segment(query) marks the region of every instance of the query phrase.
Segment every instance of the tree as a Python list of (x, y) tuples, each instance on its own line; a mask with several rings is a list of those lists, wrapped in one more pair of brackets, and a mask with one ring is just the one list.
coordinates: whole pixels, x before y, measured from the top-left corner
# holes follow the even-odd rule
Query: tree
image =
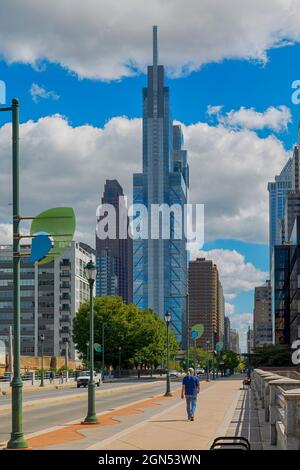
[(240, 360), (240, 358), (238, 354), (232, 351), (224, 351), (223, 353), (222, 351), (222, 356), (224, 363), (224, 369), (228, 369), (233, 373), (235, 369), (239, 366)]
[(276, 345), (270, 344), (272, 345), (266, 345), (262, 347), (254, 349), (254, 353), (251, 357), (251, 365), (254, 367), (259, 367), (263, 366), (268, 367), (284, 366), (289, 367), (287, 366), (292, 366), (291, 357), (291, 352), (289, 347), (285, 345)]
[[(94, 300), (94, 316), (95, 342), (102, 343), (102, 325), (104, 322), (105, 342), (105, 361), (106, 365), (112, 365), (115, 369), (118, 365), (119, 355), (119, 346), (121, 346), (121, 362), (123, 368), (137, 367), (138, 364), (142, 364), (146, 368), (151, 368), (161, 362), (161, 354), (166, 355), (166, 337), (165, 322), (159, 316), (149, 309), (139, 309), (133, 304), (128, 305), (123, 302), (122, 298), (113, 296), (97, 297)], [(77, 349), (84, 360), (86, 360), (87, 354), (87, 348), (86, 344), (89, 339), (89, 302), (82, 303), (75, 317), (73, 324), (73, 339)], [(174, 334), (170, 328), (170, 356), (173, 357), (178, 352), (179, 345)], [(96, 367), (100, 367), (102, 358), (100, 353), (95, 353), (95, 363)]]
[[(196, 347), (191, 347), (189, 353), (190, 360), (189, 361), (189, 365), (194, 368), (199, 367), (206, 368), (208, 364), (208, 363), (212, 364), (213, 358), (213, 353), (202, 348)], [(185, 354), (181, 362), (181, 367), (185, 370), (187, 367), (187, 352), (185, 352)]]

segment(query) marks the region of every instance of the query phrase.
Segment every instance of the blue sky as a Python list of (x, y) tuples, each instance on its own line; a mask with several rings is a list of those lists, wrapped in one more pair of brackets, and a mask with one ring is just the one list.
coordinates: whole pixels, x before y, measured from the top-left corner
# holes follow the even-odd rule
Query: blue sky
[[(187, 126), (198, 123), (207, 123), (211, 126), (217, 126), (216, 117), (207, 115), (207, 106), (223, 105), (222, 114), (245, 107), (263, 113), (270, 107), (277, 107), (284, 105), (290, 109), (292, 120), (287, 129), (276, 131), (267, 127), (255, 131), (257, 136), (263, 139), (272, 134), (283, 143), (286, 150), (290, 150), (297, 139), (297, 130), (300, 108), (291, 102), (292, 89), (291, 85), (294, 80), (300, 79), (300, 64), (299, 59), (300, 43), (292, 46), (280, 47), (268, 50), (268, 59), (265, 64), (254, 58), (250, 60), (242, 57), (232, 59), (224, 57), (219, 63), (211, 63), (208, 59), (198, 71), (175, 78), (165, 79), (171, 90), (172, 117)], [(70, 67), (59, 65), (60, 60), (50, 62), (44, 58), (40, 58), (37, 66), (21, 64), (19, 60), (13, 60), (10, 64), (4, 59), (0, 60), (0, 78), (7, 83), (7, 103), (13, 96), (18, 96), (21, 103), (21, 122), (26, 123), (30, 120), (36, 121), (40, 118), (59, 114), (65, 117), (71, 127), (86, 125), (101, 128), (114, 117), (125, 116), (130, 119), (141, 117), (141, 89), (146, 83), (146, 76), (140, 72), (130, 77), (119, 77), (115, 80), (107, 81), (91, 78), (87, 73), (83, 79)], [(203, 250), (234, 250), (244, 257), (244, 263), (250, 263), (259, 271), (268, 271), (268, 247), (265, 239), (252, 237), (252, 244), (243, 235), (239, 239), (227, 232), (226, 238), (217, 231), (204, 246)], [(253, 290), (239, 290), (228, 302), (234, 310), (233, 316), (252, 313), (253, 307)], [(31, 84), (36, 84), (47, 92), (52, 92), (57, 96), (39, 97), (34, 101), (30, 93)], [(2, 115), (0, 125), (10, 118)], [(265, 217), (263, 222), (267, 227), (268, 221)], [(268, 198), (267, 188), (263, 197)], [(198, 182), (201, 186), (201, 175)]]

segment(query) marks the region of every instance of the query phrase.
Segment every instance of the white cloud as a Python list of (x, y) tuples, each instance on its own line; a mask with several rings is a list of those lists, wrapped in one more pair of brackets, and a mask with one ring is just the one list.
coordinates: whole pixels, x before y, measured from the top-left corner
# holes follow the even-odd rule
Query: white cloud
[[(279, 132), (287, 129), (288, 124), (292, 122), (290, 109), (283, 105), (282, 105), (277, 107), (270, 106), (265, 112), (258, 112), (253, 108), (248, 108), (242, 107), (238, 110), (232, 110), (224, 115), (218, 114), (218, 121), (226, 126), (236, 128), (240, 128), (261, 130), (267, 128), (277, 132)], [(208, 108), (208, 113), (213, 114), (217, 114), (211, 112), (212, 108)], [(216, 112), (219, 113), (220, 109)], [(214, 108), (218, 108), (216, 105)]]
[(33, 82), (30, 89), (30, 93), (33, 101), (37, 103), (40, 99), (49, 99), (58, 100), (60, 97), (57, 93), (51, 90), (47, 91), (44, 87)]
[[(233, 314), (235, 310), (235, 306), (232, 304), (228, 302), (225, 302), (225, 314), (226, 316), (230, 316), (233, 315)], [(228, 295), (227, 298), (228, 300)]]
[[(132, 173), (141, 171), (141, 120), (124, 117), (116, 117), (109, 120), (102, 129), (88, 125), (73, 127), (63, 116), (55, 115), (42, 118), (35, 122), (29, 121), (21, 125), (21, 196), (23, 213), (36, 213), (52, 206), (67, 204), (73, 206), (78, 216), (78, 232), (92, 234), (94, 230), (94, 214), (106, 178), (118, 178), (128, 196), (132, 195)], [(221, 125), (214, 127), (202, 122), (188, 126), (183, 126), (185, 145), (189, 152), (191, 199), (192, 203), (205, 203), (205, 240), (220, 238), (233, 238), (253, 242), (266, 242), (268, 237), (268, 202), (267, 183), (281, 170), (289, 155), (285, 150), (281, 142), (273, 136), (259, 138), (253, 131), (245, 130), (234, 131)], [(7, 124), (0, 128), (0, 198), (2, 202), (0, 223), (6, 223), (10, 220), (11, 186), (11, 127)]]
[(3, 244), (11, 244), (12, 242), (12, 225), (10, 224), (4, 224), (0, 223), (0, 245)]
[[(29, 121), (20, 125), (20, 193), (22, 214), (29, 215), (34, 215), (48, 208), (67, 205), (73, 207), (77, 216), (77, 236), (84, 237), (85, 241), (94, 244), (95, 222), (96, 208), (100, 201), (103, 191), (105, 180), (117, 178), (128, 192), (131, 185), (132, 172), (140, 170), (141, 124), (139, 119), (130, 120), (125, 117), (118, 117), (111, 119), (102, 129), (87, 125), (72, 127), (63, 116), (55, 115), (50, 117), (40, 118), (37, 122)], [(8, 205), (11, 199), (11, 125), (5, 124), (0, 130), (0, 184), (1, 216), (0, 223), (9, 223), (11, 216), (11, 209)]]
[(146, 0), (116, 0), (112, 2), (108, 0), (72, 0), (59, 0), (61, 2), (28, 0), (24, 2), (18, 0), (0, 1), (0, 6), (3, 13), (0, 18), (0, 54), (9, 62), (24, 62), (39, 67), (40, 61), (47, 59), (77, 73), (81, 77), (86, 77), (109, 80), (131, 75), (145, 69), (145, 65), (151, 61), (151, 26), (158, 23), (161, 61), (166, 64), (171, 74), (178, 75), (198, 69), (203, 64), (233, 58), (241, 58), (266, 62), (269, 48), (277, 47), (299, 41), (300, 3), (293, 0), (214, 0), (205, 0), (190, 2), (182, 0), (154, 0), (150, 2)]
[(217, 238), (234, 238), (252, 242), (259, 242), (266, 243), (268, 239), (268, 203), (267, 182), (273, 180), (275, 174), (280, 172), (290, 155), (284, 148), (282, 142), (272, 135), (262, 139), (253, 131), (245, 129), (235, 130), (220, 124), (215, 126), (204, 123), (197, 123), (189, 126), (183, 126), (185, 145), (189, 153), (191, 202), (205, 204), (205, 241)]
[(208, 105), (207, 108), (207, 114), (210, 116), (214, 115), (218, 115), (222, 109), (224, 107), (221, 105)]

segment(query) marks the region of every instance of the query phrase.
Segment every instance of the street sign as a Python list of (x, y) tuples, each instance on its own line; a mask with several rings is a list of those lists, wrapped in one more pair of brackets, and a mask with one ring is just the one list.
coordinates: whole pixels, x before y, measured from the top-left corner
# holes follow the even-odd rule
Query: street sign
[(101, 352), (102, 349), (100, 344), (99, 343), (95, 343), (94, 346), (95, 351), (97, 352)]

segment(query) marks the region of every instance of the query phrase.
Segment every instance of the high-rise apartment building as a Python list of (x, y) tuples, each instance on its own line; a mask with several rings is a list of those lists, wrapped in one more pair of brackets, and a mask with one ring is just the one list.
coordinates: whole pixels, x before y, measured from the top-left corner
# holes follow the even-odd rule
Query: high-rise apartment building
[(220, 279), (218, 279), (218, 302), (217, 329), (217, 333), (218, 341), (223, 343), (223, 347), (224, 345), (224, 332), (225, 324), (224, 326), (225, 318), (225, 300), (224, 296), (223, 289)]
[(247, 333), (247, 354), (253, 354), (254, 350), (254, 331), (249, 326)]
[(230, 331), (230, 345), (229, 349), (234, 352), (238, 354), (240, 353), (239, 336), (238, 330), (232, 329)]
[(230, 350), (230, 334), (231, 326), (229, 317), (225, 316), (224, 321), (224, 350)]
[[(41, 334), (45, 336), (44, 345), (44, 355), (64, 355), (66, 350), (66, 342), (68, 342), (69, 357), (75, 359), (76, 353), (72, 338), (72, 324), (74, 317), (82, 302), (89, 299), (89, 286), (84, 274), (84, 267), (91, 258), (95, 262), (95, 253), (88, 245), (72, 242), (71, 246), (67, 249), (63, 255), (50, 263), (39, 265), (30, 263), (28, 257), (21, 257), (21, 279), (20, 283), (21, 311), (21, 354), (35, 356), (40, 355), (41, 345), (39, 339)], [(0, 245), (0, 339), (8, 341), (9, 328), (13, 323), (13, 300), (12, 247), (8, 245)], [(30, 246), (22, 246), (22, 253), (30, 253)]]
[(212, 261), (204, 258), (197, 258), (196, 260), (189, 263), (189, 318), (190, 328), (199, 323), (204, 325), (204, 332), (201, 338), (196, 341), (196, 345), (205, 348), (213, 349), (218, 341), (223, 341), (224, 333), (224, 307), (223, 290), (219, 278), (217, 267)]
[(254, 300), (254, 347), (261, 347), (267, 344), (272, 344), (273, 339), (272, 328), (272, 310), (271, 289), (271, 285), (269, 280), (267, 280), (264, 285), (255, 287)]
[[(173, 126), (170, 115), (169, 91), (164, 82), (164, 66), (158, 65), (157, 26), (153, 27), (153, 65), (148, 66), (148, 85), (143, 90), (143, 158), (142, 173), (133, 175), (133, 203), (142, 205), (147, 208), (148, 212), (145, 224), (148, 230), (148, 238), (135, 237), (133, 244), (133, 286), (134, 303), (140, 308), (151, 308), (162, 317), (168, 310), (172, 316), (172, 326), (178, 339), (182, 342), (186, 326), (187, 263), (186, 240), (184, 229), (184, 214), (180, 215), (181, 226), (179, 230), (175, 220), (176, 215), (169, 208), (175, 204), (182, 209), (187, 200), (189, 177), (186, 151), (182, 149), (183, 143), (183, 137), (180, 125)], [(152, 209), (160, 207), (158, 219), (154, 220)], [(158, 227), (158, 236), (154, 237), (151, 232)], [(161, 232), (168, 232), (166, 236)]]
[[(97, 266), (96, 295), (101, 296), (114, 295), (121, 296), (126, 303), (132, 303), (132, 238), (128, 234), (128, 228), (129, 222), (127, 214), (123, 189), (117, 180), (106, 180), (103, 196), (101, 202), (103, 204), (108, 204), (114, 207), (116, 218), (116, 232), (114, 238), (99, 238), (96, 232), (96, 262)], [(126, 220), (121, 220), (124, 216)]]

